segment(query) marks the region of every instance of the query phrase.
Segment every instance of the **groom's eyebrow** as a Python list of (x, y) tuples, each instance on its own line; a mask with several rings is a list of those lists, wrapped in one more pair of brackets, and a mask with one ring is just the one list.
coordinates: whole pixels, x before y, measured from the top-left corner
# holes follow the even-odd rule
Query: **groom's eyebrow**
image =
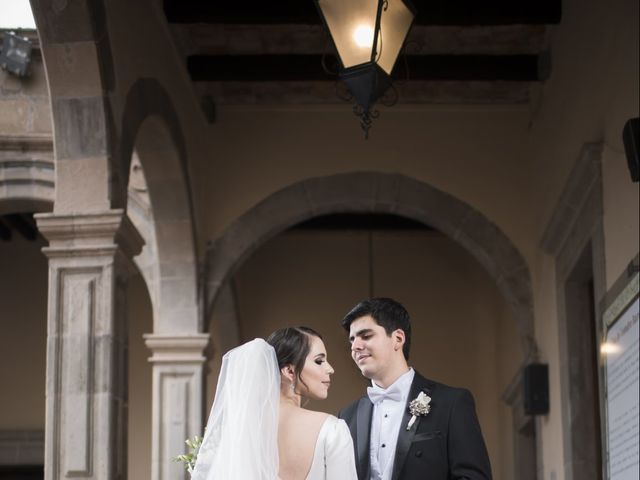
[(350, 336), (349, 339), (350, 343), (354, 342), (353, 341), (356, 337), (360, 337), (367, 334), (371, 333), (373, 330), (369, 328), (365, 328), (355, 332), (355, 334)]

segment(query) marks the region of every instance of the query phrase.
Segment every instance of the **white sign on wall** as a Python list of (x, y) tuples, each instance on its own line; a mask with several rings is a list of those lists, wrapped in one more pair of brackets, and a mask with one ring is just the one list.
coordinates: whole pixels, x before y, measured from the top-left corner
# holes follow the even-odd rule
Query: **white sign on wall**
[(640, 374), (639, 353), (640, 332), (639, 327), (639, 302), (636, 276), (622, 295), (607, 311), (604, 316), (605, 324), (608, 326), (602, 351), (605, 356), (607, 439), (607, 453), (606, 457), (608, 478), (612, 480), (638, 480), (640, 476), (640, 390), (639, 378)]

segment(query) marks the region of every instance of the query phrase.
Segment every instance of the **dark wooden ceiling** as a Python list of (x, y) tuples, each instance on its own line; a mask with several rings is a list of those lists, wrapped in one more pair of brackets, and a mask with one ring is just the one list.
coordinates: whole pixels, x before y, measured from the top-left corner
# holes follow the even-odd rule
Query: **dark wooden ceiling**
[[(208, 0), (165, 0), (164, 5), (166, 15), (169, 23), (254, 24), (320, 24), (321, 22), (314, 0), (240, 0), (235, 2)], [(412, 0), (416, 13), (415, 25), (501, 25), (524, 24), (553, 24), (560, 22), (561, 12), (561, 0), (482, 1), (474, 0)]]
[[(283, 55), (272, 54), (268, 55), (190, 55), (187, 60), (187, 66), (191, 79), (199, 82), (203, 81), (222, 82), (236, 81), (245, 82), (319, 81), (333, 79), (324, 68), (322, 55), (287, 54)], [(541, 79), (537, 55), (526, 54), (522, 55), (405, 55), (406, 69), (403, 63), (394, 71), (394, 77), (399, 80), (444, 81), (536, 81)], [(329, 63), (336, 65), (333, 70), (337, 69), (337, 61), (330, 58)]]
[[(165, 0), (163, 9), (197, 94), (219, 103), (257, 103), (261, 102), (308, 103), (338, 103), (335, 90), (338, 63), (313, 0), (240, 0), (233, 2), (206, 0)], [(546, 30), (561, 21), (561, 0), (533, 0), (481, 2), (470, 0), (415, 0), (416, 18), (404, 52), (396, 65), (393, 76), (401, 82), (400, 101), (411, 103), (527, 103), (529, 83), (544, 81), (550, 73)]]
[(33, 217), (33, 214), (27, 213), (23, 214), (10, 214), (0, 215), (0, 241), (11, 241), (18, 235), (29, 241), (34, 241), (38, 239), (40, 235)]
[(422, 223), (399, 215), (387, 214), (350, 213), (346, 214), (335, 214), (323, 215), (297, 224), (289, 229), (291, 231), (342, 231), (346, 230), (355, 231), (436, 231), (431, 226)]

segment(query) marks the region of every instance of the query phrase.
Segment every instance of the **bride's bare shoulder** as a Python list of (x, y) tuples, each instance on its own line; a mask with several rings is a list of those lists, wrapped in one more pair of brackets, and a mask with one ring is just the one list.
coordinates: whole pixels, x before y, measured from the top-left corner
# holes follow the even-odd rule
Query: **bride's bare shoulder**
[(322, 421), (326, 420), (327, 418), (331, 416), (329, 413), (317, 411), (302, 409), (310, 418), (313, 418)]
[(323, 421), (330, 416), (330, 414), (323, 412), (305, 409), (305, 408), (298, 409), (298, 414), (302, 417), (309, 420)]
[(302, 408), (298, 408), (293, 411), (286, 412), (289, 414), (291, 419), (295, 419), (296, 422), (302, 422), (307, 425), (317, 425), (319, 426), (325, 422), (331, 415), (327, 413), (317, 411), (309, 410)]

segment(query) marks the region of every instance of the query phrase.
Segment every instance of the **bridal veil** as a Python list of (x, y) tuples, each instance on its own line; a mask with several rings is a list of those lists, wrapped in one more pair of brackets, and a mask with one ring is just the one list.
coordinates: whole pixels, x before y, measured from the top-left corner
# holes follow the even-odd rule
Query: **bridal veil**
[(280, 385), (280, 373), (274, 349), (262, 339), (256, 339), (236, 348), (224, 355), (215, 398), (191, 480), (274, 480), (278, 478), (278, 447), (277, 440)]

